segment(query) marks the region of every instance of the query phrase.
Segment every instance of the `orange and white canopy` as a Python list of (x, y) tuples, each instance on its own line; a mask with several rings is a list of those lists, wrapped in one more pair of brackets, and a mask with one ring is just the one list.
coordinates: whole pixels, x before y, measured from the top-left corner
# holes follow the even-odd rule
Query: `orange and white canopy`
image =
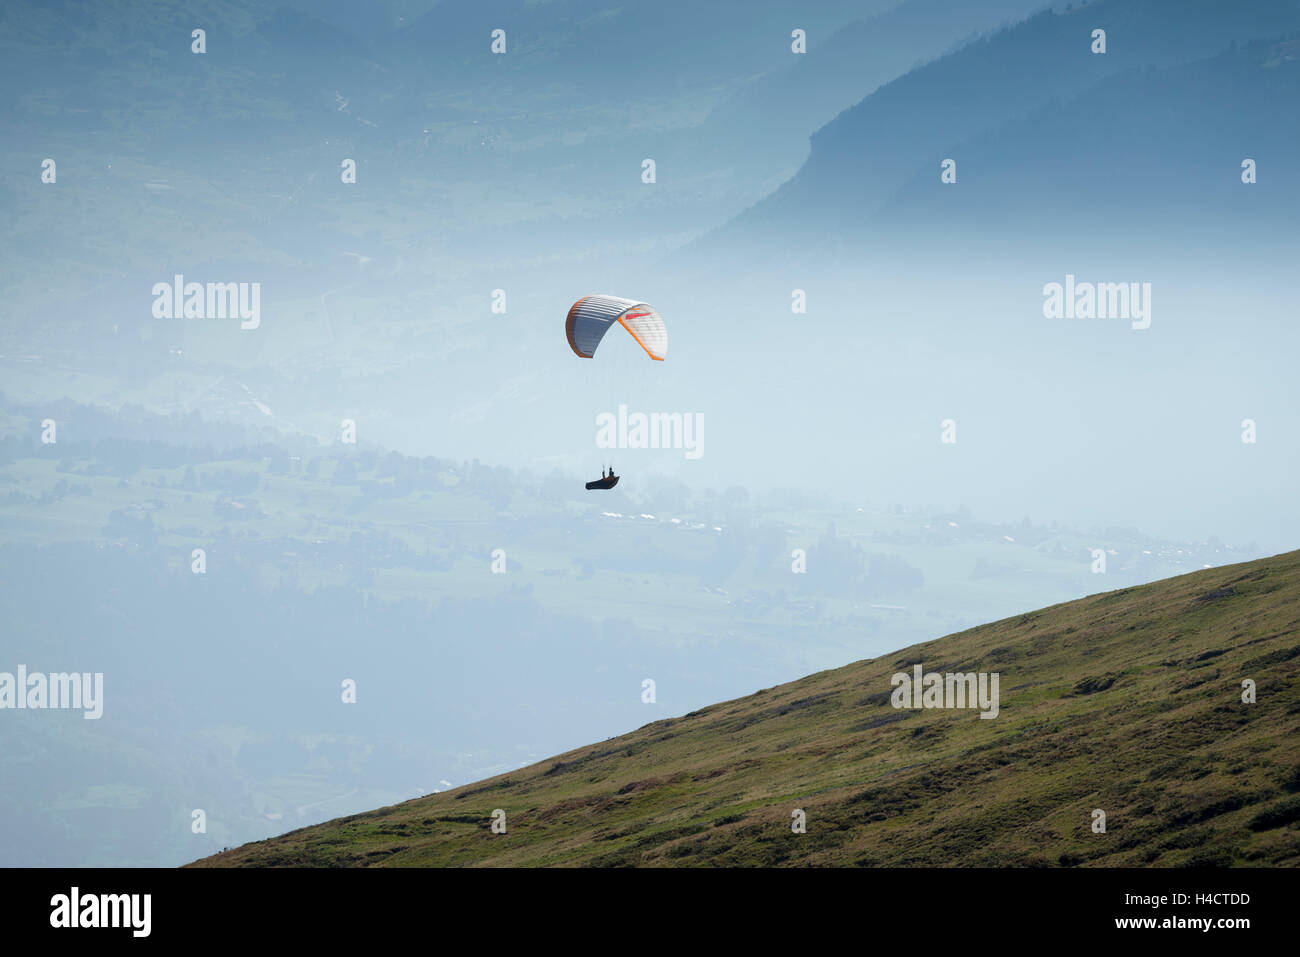
[(665, 360), (667, 344), (666, 326), (661, 316), (648, 304), (629, 299), (605, 295), (589, 295), (575, 302), (568, 312), (566, 320), (566, 335), (570, 346), (579, 357), (592, 358), (605, 333), (616, 323), (623, 326), (653, 360)]

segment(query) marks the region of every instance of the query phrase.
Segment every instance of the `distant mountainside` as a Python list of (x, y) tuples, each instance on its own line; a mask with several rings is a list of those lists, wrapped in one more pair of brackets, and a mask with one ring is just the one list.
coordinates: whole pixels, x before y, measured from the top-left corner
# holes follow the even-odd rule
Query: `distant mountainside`
[[(459, 85), (490, 83), (571, 83), (587, 97), (602, 99), (612, 95), (659, 98), (679, 95), (695, 87), (729, 84), (758, 75), (790, 60), (790, 31), (799, 27), (815, 39), (854, 19), (877, 14), (898, 5), (898, 0), (824, 0), (813, 5), (783, 0), (716, 0), (705, 5), (678, 0), (653, 4), (621, 4), (605, 0), (474, 0), (447, 0), (403, 28), (391, 46), (409, 62), (418, 57), (427, 76), (457, 75)], [(504, 30), (508, 47), (516, 56), (484, 57), (494, 29)]]
[[(1054, 605), (722, 703), (462, 788), (310, 827), (201, 860), (198, 866), (650, 865), (1157, 866), (1300, 865), (1300, 551)], [(998, 673), (1001, 693), (996, 717), (984, 721), (972, 710), (894, 708), (892, 675), (919, 667), (928, 673)], [(791, 821), (798, 810), (806, 814), (806, 833), (794, 833)], [(1247, 679), (1258, 689), (1256, 703), (1242, 703)], [(507, 832), (495, 834), (490, 825), (503, 812)]]
[[(81, 136), (86, 147), (101, 153), (119, 150), (161, 158), (201, 143), (217, 149), (247, 149), (249, 137), (280, 144), (295, 138), (356, 130), (360, 104), (354, 103), (350, 114), (339, 110), (334, 90), (377, 100), (385, 85), (384, 67), (370, 59), (365, 44), (352, 35), (291, 7), (248, 0), (226, 0), (220, 5), (184, 0), (176, 3), (139, 0), (109, 4), (46, 3), (17, 0), (0, 12), (0, 76), (14, 101), (3, 119), (4, 127), (45, 147), (63, 135)], [(204, 30), (205, 53), (192, 53), (193, 31)]]
[[(0, 77), (12, 99), (5, 123), (43, 130), (150, 128), (166, 141), (218, 133), (353, 132), (392, 136), (415, 111), (453, 94), (478, 94), (483, 116), (528, 106), (558, 93), (580, 101), (577, 105), (642, 98), (665, 101), (728, 90), (790, 60), (789, 35), (796, 26), (822, 37), (852, 19), (885, 11), (897, 0), (828, 0), (811, 7), (786, 0), (723, 0), (705, 5), (669, 0), (646, 7), (599, 0), (455, 0), (367, 5), (276, 0), (224, 0), (220, 5), (193, 0), (123, 0), (110, 4), (13, 0), (0, 13)], [(199, 57), (190, 50), (195, 29), (205, 30), (206, 51)], [(494, 30), (504, 31), (502, 56), (491, 51)]]
[[(1246, 43), (1201, 61), (1153, 70), (1133, 70), (1106, 79), (1075, 96), (952, 147), (962, 172), (959, 189), (944, 189), (934, 167), (913, 177), (882, 208), (877, 218), (883, 232), (961, 227), (964, 231), (1030, 229), (1038, 236), (1084, 230), (1090, 241), (1102, 228), (1166, 240), (1177, 237), (1214, 245), (1226, 241), (1225, 232), (1259, 238), (1259, 230), (1284, 231), (1289, 245), (1295, 238), (1295, 211), (1300, 200), (1300, 128), (1284, 120), (1300, 100), (1300, 40)], [(1243, 161), (1255, 161), (1257, 183), (1246, 189), (1241, 179)]]
[[(752, 81), (712, 110), (704, 126), (709, 136), (723, 142), (736, 155), (777, 148), (780, 129), (816, 130), (890, 80), (967, 43), (980, 33), (1005, 27), (1048, 5), (1046, 0), (986, 0), (975, 5), (958, 0), (908, 0), (877, 16), (858, 19), (841, 27), (828, 37), (809, 36), (808, 55), (788, 58), (791, 62)], [(807, 152), (807, 139), (800, 135), (796, 144), (800, 160)]]
[[(695, 4), (674, 0), (647, 7), (600, 0), (388, 1), (362, 15), (345, 3), (125, 0), (111, 4), (15, 0), (0, 7), (0, 79), (10, 104), (0, 115), (0, 252), (7, 263), (9, 320), (0, 324), (0, 353), (46, 354), (46, 328), (75, 329), (64, 348), (101, 372), (103, 350), (140, 352), (140, 325), (155, 326), (147, 292), (158, 276), (211, 270), (243, 273), (278, 291), (282, 327), (295, 322), (294, 338), (330, 350), (343, 326), (327, 330), (323, 296), (345, 287), (393, 300), (366, 304), (365, 316), (390, 315), (417, 296), (474, 297), (509, 262), (516, 289), (537, 285), (528, 270), (578, 262), (579, 284), (589, 281), (582, 258), (599, 253), (603, 263), (650, 244), (663, 248), (726, 218), (763, 193), (786, 166), (688, 167), (680, 157), (702, 155), (700, 123), (726, 95), (796, 59), (789, 49), (791, 28), (805, 28), (815, 43), (845, 22), (890, 8), (892, 0), (834, 0), (809, 10), (793, 2)], [(659, 158), (666, 188), (652, 189), (640, 179), (642, 159)], [(405, 316), (445, 332), (450, 321), (422, 305)], [(57, 180), (40, 182), (45, 158), (57, 162)], [(490, 50), (494, 29), (505, 30), (505, 55)], [(204, 30), (205, 53), (192, 53), (192, 32)], [(365, 336), (391, 354), (391, 340), (372, 331)], [(356, 183), (342, 179), (345, 159), (356, 163)], [(849, 103), (866, 92), (846, 77)], [(251, 356), (243, 350), (232, 357), (246, 370)], [(802, 142), (812, 127), (800, 125), (794, 140)]]
[[(1073, 209), (1061, 210), (1063, 190), (1079, 181), (1079, 207), (1087, 215), (1112, 222), (1130, 210), (1134, 199), (1161, 214), (1200, 210), (1205, 190), (1217, 205), (1230, 188), (1249, 210), (1251, 202), (1278, 211), (1278, 195), (1243, 197), (1240, 188), (1240, 162), (1248, 156), (1273, 167), (1267, 188), (1291, 191), (1300, 137), (1284, 118), (1293, 108), (1297, 90), (1294, 37), (1300, 30), (1300, 4), (1278, 0), (1242, 7), (1215, 2), (1101, 1), (1061, 11), (1047, 11), (914, 70), (890, 82), (816, 131), (808, 161), (790, 181), (727, 225), (682, 252), (682, 259), (760, 249), (777, 258), (843, 240), (888, 243), (902, 232), (933, 237), (955, 219), (977, 225), (984, 237), (1024, 224), (1002, 214), (1031, 212), (1064, 233), (1077, 226)], [(941, 184), (941, 162), (956, 160), (957, 183)], [(1106, 30), (1106, 53), (1092, 52), (1092, 30)], [(1180, 240), (1171, 220), (1168, 238)]]

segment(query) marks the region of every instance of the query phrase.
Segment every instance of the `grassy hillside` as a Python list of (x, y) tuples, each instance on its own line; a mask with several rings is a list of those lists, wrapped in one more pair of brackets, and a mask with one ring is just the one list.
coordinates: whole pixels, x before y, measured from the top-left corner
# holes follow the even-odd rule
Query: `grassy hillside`
[[(1103, 865), (1296, 865), (1300, 858), (1300, 551), (1093, 596), (994, 623), (716, 705), (463, 788), (307, 828), (196, 862), (201, 866), (350, 865)], [(896, 710), (890, 705), (891, 675), (919, 663), (928, 671), (998, 671), (1002, 710), (990, 721), (969, 710)], [(1258, 703), (1243, 705), (1241, 687), (1247, 677), (1258, 685)], [(507, 834), (492, 834), (489, 817), (498, 808), (506, 813)], [(807, 833), (791, 833), (793, 810), (807, 813)], [(1094, 808), (1106, 811), (1106, 833), (1090, 828)]]

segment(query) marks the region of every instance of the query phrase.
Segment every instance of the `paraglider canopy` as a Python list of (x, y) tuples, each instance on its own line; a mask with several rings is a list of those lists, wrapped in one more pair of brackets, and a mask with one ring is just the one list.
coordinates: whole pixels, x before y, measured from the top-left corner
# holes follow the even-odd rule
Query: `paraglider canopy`
[(574, 353), (583, 358), (593, 358), (597, 347), (608, 330), (616, 323), (623, 326), (653, 360), (665, 360), (667, 344), (666, 326), (661, 316), (648, 304), (629, 299), (605, 295), (589, 295), (575, 302), (566, 316), (566, 337)]

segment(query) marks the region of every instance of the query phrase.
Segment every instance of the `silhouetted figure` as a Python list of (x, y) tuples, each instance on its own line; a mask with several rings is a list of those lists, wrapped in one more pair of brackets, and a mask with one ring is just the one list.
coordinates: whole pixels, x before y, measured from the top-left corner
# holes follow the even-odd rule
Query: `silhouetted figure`
[(619, 481), (611, 465), (607, 472), (603, 467), (601, 479), (589, 482), (585, 484), (586, 490), (601, 489), (612, 489)]

